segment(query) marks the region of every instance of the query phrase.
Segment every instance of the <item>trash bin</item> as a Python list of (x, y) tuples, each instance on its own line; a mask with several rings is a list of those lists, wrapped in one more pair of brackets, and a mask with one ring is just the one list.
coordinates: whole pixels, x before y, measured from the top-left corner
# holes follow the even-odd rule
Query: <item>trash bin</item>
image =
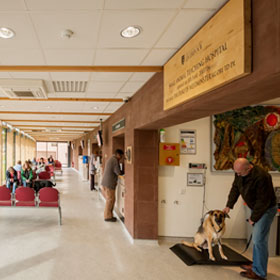
[(83, 181), (88, 181), (89, 179), (89, 169), (88, 160), (88, 156), (83, 156)]
[(83, 156), (83, 164), (88, 164), (88, 156)]

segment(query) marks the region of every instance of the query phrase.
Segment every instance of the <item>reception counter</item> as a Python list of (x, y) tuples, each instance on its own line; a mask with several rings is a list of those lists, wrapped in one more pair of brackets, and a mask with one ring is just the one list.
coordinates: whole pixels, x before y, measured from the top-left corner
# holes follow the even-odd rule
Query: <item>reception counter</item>
[(120, 218), (120, 219), (124, 220), (125, 215), (124, 211), (125, 189), (125, 177), (126, 176), (122, 175), (118, 177), (118, 182), (116, 190), (116, 198), (115, 209)]

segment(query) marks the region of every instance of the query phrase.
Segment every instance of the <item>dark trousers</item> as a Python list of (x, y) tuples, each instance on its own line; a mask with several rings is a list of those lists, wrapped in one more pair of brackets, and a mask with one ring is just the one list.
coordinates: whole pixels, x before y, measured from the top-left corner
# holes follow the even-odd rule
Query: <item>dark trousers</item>
[(96, 176), (94, 174), (90, 174), (90, 190), (95, 190), (95, 180), (94, 176)]

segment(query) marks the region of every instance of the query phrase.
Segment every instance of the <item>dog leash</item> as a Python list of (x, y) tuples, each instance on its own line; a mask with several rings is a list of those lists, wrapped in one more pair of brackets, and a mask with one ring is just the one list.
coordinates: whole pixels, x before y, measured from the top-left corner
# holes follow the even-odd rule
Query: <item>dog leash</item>
[(249, 239), (243, 252), (239, 253), (242, 254), (244, 254), (248, 249), (250, 245), (252, 238), (252, 234), (251, 234)]
[[(248, 249), (250, 245), (252, 238), (252, 233), (251, 233), (250, 237), (243, 252), (240, 253), (243, 254), (248, 250)], [(247, 222), (249, 222), (249, 219), (246, 219)]]

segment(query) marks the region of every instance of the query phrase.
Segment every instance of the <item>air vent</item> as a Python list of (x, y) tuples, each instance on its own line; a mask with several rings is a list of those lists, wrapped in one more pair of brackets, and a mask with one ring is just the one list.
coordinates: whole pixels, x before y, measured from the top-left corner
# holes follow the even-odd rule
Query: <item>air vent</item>
[(85, 92), (86, 90), (87, 85), (87, 81), (54, 81), (52, 82), (55, 92)]
[(47, 89), (43, 80), (20, 79), (0, 79), (0, 88), (5, 95), (12, 99), (14, 98), (35, 99), (47, 99)]
[(32, 130), (32, 132), (42, 132), (44, 130), (39, 130), (35, 129), (37, 130)]

